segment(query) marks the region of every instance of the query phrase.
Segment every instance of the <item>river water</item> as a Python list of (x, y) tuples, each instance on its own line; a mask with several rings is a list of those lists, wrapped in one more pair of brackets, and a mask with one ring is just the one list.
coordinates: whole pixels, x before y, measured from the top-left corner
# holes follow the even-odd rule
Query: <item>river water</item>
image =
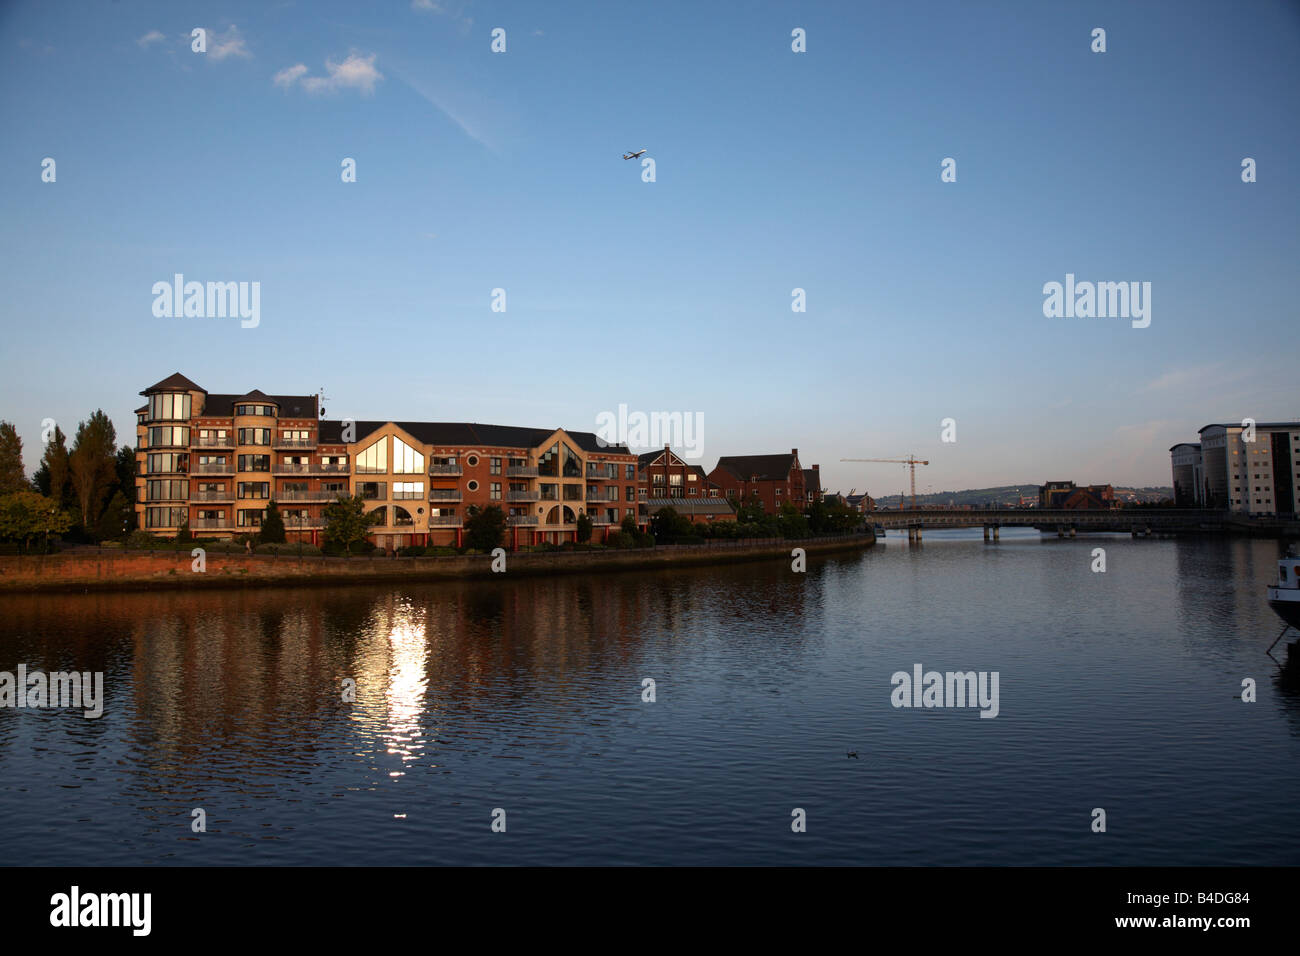
[[(804, 575), (783, 561), (607, 575), (321, 588), (0, 597), (0, 669), (104, 671), (106, 704), (99, 720), (65, 709), (0, 709), (0, 862), (7, 864), (1036, 864), (1300, 864), (1300, 693), (1285, 688), (1265, 651), (1280, 629), (1262, 593), (1275, 580), (1279, 543), (1238, 539), (1135, 540), (1115, 535), (1062, 540), (1007, 529), (1000, 543), (984, 544), (978, 531), (930, 533), (919, 547), (895, 535), (866, 552), (810, 560)], [(998, 716), (982, 719), (979, 708), (893, 707), (891, 676), (923, 669), (998, 673)], [(1256, 681), (1256, 703), (1241, 701), (1243, 678)], [(344, 678), (356, 680), (356, 702), (341, 699)], [(1096, 547), (1105, 548), (1107, 571), (1092, 572)], [(1094, 808), (1105, 810), (1106, 832), (1093, 832)], [(792, 832), (795, 808), (804, 811), (807, 832)], [(206, 832), (192, 832), (197, 807), (206, 817)], [(654, 680), (654, 702), (643, 701), (645, 679)]]

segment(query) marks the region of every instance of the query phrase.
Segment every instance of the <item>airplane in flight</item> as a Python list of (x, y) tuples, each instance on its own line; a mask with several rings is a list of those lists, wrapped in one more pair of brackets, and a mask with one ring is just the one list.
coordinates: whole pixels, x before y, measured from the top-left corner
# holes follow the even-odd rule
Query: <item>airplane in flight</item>
[(644, 148), (638, 151), (626, 153), (623, 155), (623, 159), (627, 160), (636, 158), (648, 151)]

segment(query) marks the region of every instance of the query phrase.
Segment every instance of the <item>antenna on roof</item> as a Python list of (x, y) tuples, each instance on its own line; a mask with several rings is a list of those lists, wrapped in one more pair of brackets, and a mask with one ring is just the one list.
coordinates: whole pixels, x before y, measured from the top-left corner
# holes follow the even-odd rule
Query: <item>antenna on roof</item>
[(325, 392), (323, 386), (319, 390), (319, 398), (318, 402), (319, 416), (321, 419), (325, 418), (325, 414), (326, 414), (324, 406), (325, 396)]

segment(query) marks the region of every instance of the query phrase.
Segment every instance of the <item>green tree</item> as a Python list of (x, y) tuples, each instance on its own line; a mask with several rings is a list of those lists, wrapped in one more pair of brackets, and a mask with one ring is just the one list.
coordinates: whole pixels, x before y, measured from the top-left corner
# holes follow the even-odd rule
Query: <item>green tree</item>
[(274, 500), (270, 500), (263, 518), (259, 533), (259, 540), (263, 543), (284, 543), (286, 539), (285, 528), (282, 516)]
[(26, 477), (22, 454), (22, 441), (12, 423), (0, 421), (0, 496), (22, 491), (31, 491), (31, 486)]
[(66, 533), (72, 527), (72, 518), (53, 500), (28, 489), (0, 496), (0, 538), (19, 542), (26, 549), (34, 539), (40, 538), (47, 542), (50, 536)]
[(506, 516), (499, 506), (491, 505), (481, 509), (476, 506), (470, 506), (465, 526), (467, 547), (481, 551), (490, 551), (500, 545), (506, 526)]
[(122, 445), (117, 451), (114, 464), (116, 485), (128, 501), (133, 501), (135, 497), (135, 480), (137, 473), (137, 464), (135, 448), (128, 445)]
[(590, 542), (593, 530), (593, 524), (592, 520), (586, 513), (578, 515), (576, 523), (576, 538), (577, 542), (582, 543)]
[(690, 536), (694, 535), (694, 528), (689, 519), (678, 513), (673, 507), (665, 507), (658, 510), (651, 518), (651, 531), (657, 539), (664, 539)]
[(186, 544), (190, 543), (194, 540), (189, 521), (188, 514), (178, 529), (174, 540), (178, 543)]
[(350, 551), (354, 545), (364, 541), (376, 516), (365, 513), (366, 501), (360, 494), (350, 497), (341, 494), (336, 501), (326, 506), (323, 512), (324, 527), (323, 538), (328, 547), (335, 547)]
[(69, 457), (71, 479), (83, 528), (90, 528), (101, 512), (104, 502), (117, 479), (116, 466), (116, 433), (111, 420), (99, 409), (89, 419), (80, 423)]
[[(38, 491), (58, 502), (67, 510), (73, 510), (74, 500), (71, 487), (69, 467), (69, 456), (66, 446), (66, 437), (57, 424), (50, 439), (46, 444), (42, 459), (33, 481)], [(127, 500), (134, 500), (134, 490)]]
[(125, 536), (131, 529), (134, 524), (134, 510), (119, 489), (114, 495), (97, 523), (95, 534), (98, 541), (116, 540)]
[(639, 528), (635, 516), (627, 515), (623, 519), (620, 525), (621, 532), (635, 536), (638, 532)]

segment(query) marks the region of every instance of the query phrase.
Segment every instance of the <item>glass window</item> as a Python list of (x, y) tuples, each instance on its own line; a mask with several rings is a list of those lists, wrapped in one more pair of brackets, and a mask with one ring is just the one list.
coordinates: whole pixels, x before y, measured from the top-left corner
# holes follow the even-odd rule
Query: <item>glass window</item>
[(265, 454), (257, 455), (239, 455), (238, 458), (237, 470), (245, 472), (269, 472), (270, 468), (270, 456)]
[(387, 462), (387, 438), (381, 438), (365, 449), (356, 456), (356, 469), (358, 473), (383, 473), (388, 471)]
[(423, 499), (425, 486), (423, 481), (418, 482), (404, 481), (402, 482), (393, 482), (393, 498), (399, 500), (406, 500)]
[(151, 395), (149, 399), (149, 417), (154, 420), (168, 420), (172, 421), (189, 419), (191, 412), (191, 397), (189, 393), (167, 393)]
[(271, 441), (271, 430), (267, 428), (240, 428), (237, 430), (238, 436), (238, 444), (243, 445), (270, 445)]
[(148, 441), (149, 447), (164, 447), (171, 446), (188, 447), (190, 438), (190, 428), (181, 426), (155, 426), (148, 429)]
[(386, 498), (386, 482), (359, 482), (357, 486), (358, 491), (364, 500), (376, 500)]
[(425, 456), (395, 436), (393, 436), (393, 465), (392, 472), (396, 474), (425, 474)]
[(490, 458), (490, 474), (495, 475), (500, 475), (502, 472), (502, 459), (494, 457), (495, 458)]

